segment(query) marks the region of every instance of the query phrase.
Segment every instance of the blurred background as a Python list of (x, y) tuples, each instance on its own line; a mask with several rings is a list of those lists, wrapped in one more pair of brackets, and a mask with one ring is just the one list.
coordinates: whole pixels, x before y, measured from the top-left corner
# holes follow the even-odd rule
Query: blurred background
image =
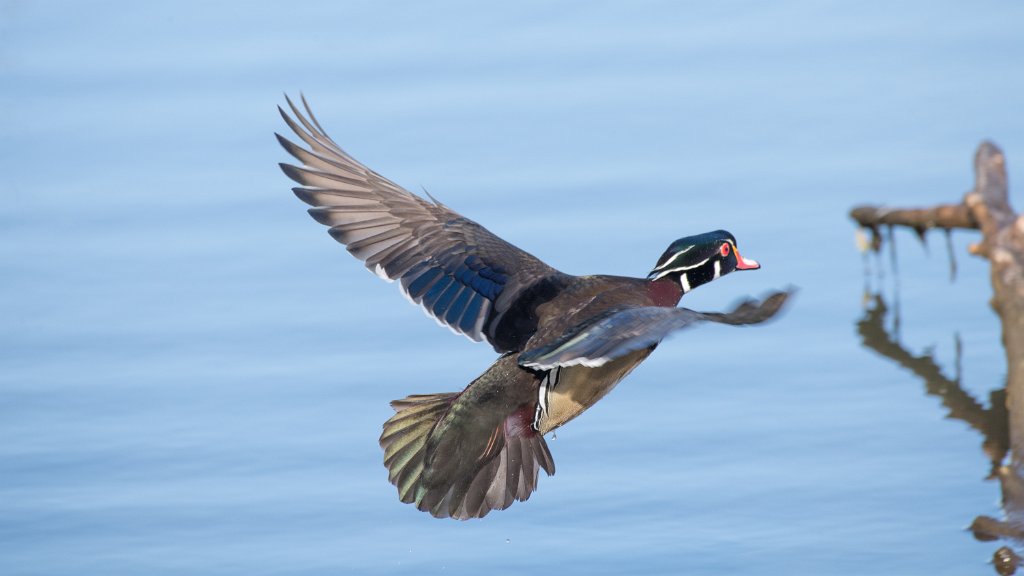
[[(972, 156), (978, 141), (990, 137), (1008, 154), (1011, 189), (1024, 177), (1024, 6), (1019, 2), (518, 2), (501, 6), (467, 2), (67, 2), (0, 0), (0, 574), (500, 574), (531, 570), (595, 574), (987, 574), (995, 543), (977, 541), (966, 528), (978, 514), (1000, 517), (1000, 486), (986, 477), (1000, 456), (981, 425), (955, 414), (946, 398), (963, 397), (977, 418), (997, 417), (1006, 370), (985, 262), (965, 255), (973, 232), (951, 236), (958, 274), (952, 283), (945, 237), (896, 231), (894, 256), (860, 254), (846, 211), (861, 201), (906, 207), (956, 201), (973, 185)], [(559, 470), (529, 500), (475, 522), (440, 521), (399, 502), (376, 443), (391, 400), (408, 394), (458, 391), (487, 367), (495, 353), (438, 327), (353, 259), (307, 216), (276, 164), (287, 159), (272, 134), (286, 129), (274, 106), (302, 90), (327, 131), (355, 157), (413, 192), (425, 188), (445, 203), (565, 272), (645, 275), (672, 239), (725, 227), (763, 270), (730, 276), (685, 297), (688, 308), (719, 309), (741, 298), (794, 284), (801, 290), (789, 313), (772, 324), (746, 329), (710, 325), (669, 339), (610, 396), (548, 440)], [(948, 382), (937, 391), (894, 350), (933, 366)]]

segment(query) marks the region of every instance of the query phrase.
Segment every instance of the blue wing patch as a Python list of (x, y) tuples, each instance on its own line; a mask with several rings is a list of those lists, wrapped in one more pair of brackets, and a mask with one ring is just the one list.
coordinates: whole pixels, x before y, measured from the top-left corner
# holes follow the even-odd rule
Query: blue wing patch
[(488, 312), (487, 302), (493, 305), (508, 281), (508, 276), (503, 272), (486, 264), (480, 257), (470, 254), (461, 259), (449, 258), (447, 262), (434, 258), (417, 264), (409, 269), (400, 280), (406, 294), (415, 302), (422, 305), (431, 315), (454, 330), (478, 340), (484, 336), (478, 332), (482, 315)]

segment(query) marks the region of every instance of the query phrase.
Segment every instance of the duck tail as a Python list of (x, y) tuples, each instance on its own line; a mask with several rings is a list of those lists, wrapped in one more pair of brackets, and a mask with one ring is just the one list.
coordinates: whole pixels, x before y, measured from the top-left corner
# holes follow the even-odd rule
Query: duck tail
[(530, 427), (534, 411), (532, 405), (498, 409), (477, 403), (472, 392), (413, 395), (390, 403), (397, 413), (385, 422), (380, 441), (390, 482), (396, 486), (400, 500), (439, 518), (448, 517), (461, 520), (483, 517), (492, 510), (506, 508), (516, 501), (524, 501), (536, 490), (539, 470), (543, 469), (548, 475), (554, 474), (554, 463), (543, 437)]
[(405, 503), (413, 503), (416, 499), (416, 489), (423, 474), (427, 441), (433, 428), (448, 410), (454, 400), (458, 397), (459, 393), (440, 393), (434, 394), (411, 395), (403, 399), (390, 402), (397, 413), (385, 422), (379, 442), (384, 451), (384, 464), (389, 472), (389, 481), (397, 487), (401, 501)]

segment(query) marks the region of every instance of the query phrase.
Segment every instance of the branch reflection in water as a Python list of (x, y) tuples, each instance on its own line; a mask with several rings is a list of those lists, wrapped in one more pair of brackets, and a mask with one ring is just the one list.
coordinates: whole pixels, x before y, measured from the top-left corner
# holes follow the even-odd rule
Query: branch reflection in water
[[(983, 437), (982, 448), (991, 465), (986, 479), (1000, 481), (1005, 521), (982, 515), (976, 517), (969, 528), (980, 541), (1008, 540), (1019, 548), (1024, 546), (1024, 483), (1005, 462), (1010, 449), (1009, 421), (1006, 405), (1006, 385), (990, 393), (987, 408), (962, 387), (960, 372), (962, 348), (956, 336), (955, 378), (947, 377), (930, 352), (915, 354), (907, 349), (900, 341), (897, 331), (886, 329), (886, 320), (898, 317), (898, 310), (889, 308), (881, 293), (867, 294), (865, 315), (855, 324), (863, 346), (907, 369), (924, 382), (926, 394), (940, 398), (944, 407), (948, 409), (947, 417), (964, 422)], [(995, 552), (993, 561), (999, 574), (1014, 574), (1021, 558), (1012, 549), (1004, 545)]]

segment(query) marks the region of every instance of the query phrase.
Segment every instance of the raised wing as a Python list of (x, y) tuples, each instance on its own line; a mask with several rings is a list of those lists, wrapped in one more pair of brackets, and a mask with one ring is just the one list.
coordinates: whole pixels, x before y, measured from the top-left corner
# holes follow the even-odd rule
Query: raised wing
[(794, 291), (790, 290), (785, 292), (776, 292), (762, 301), (747, 300), (728, 313), (705, 313), (682, 308), (658, 307), (654, 306), (613, 309), (586, 321), (572, 329), (564, 336), (548, 345), (524, 351), (517, 360), (520, 365), (531, 369), (548, 370), (558, 367), (577, 365), (596, 367), (634, 351), (653, 346), (673, 332), (695, 324), (707, 321), (733, 325), (745, 325), (761, 323), (775, 316)]
[(306, 116), (286, 97), (294, 119), (280, 107), (281, 116), (307, 149), (277, 134), (278, 141), (301, 165), (280, 164), (286, 175), (301, 185), (292, 189), (301, 200), (314, 207), (308, 211), (317, 221), (330, 227), (329, 233), (378, 276), (389, 281), (399, 280), (402, 292), (443, 325), (476, 341), (487, 339), (498, 352), (512, 351), (519, 342), (501, 325), (506, 312), (519, 313), (515, 300), (542, 280), (563, 274), (436, 201), (429, 201), (407, 191), (356, 161), (327, 136), (303, 99)]

